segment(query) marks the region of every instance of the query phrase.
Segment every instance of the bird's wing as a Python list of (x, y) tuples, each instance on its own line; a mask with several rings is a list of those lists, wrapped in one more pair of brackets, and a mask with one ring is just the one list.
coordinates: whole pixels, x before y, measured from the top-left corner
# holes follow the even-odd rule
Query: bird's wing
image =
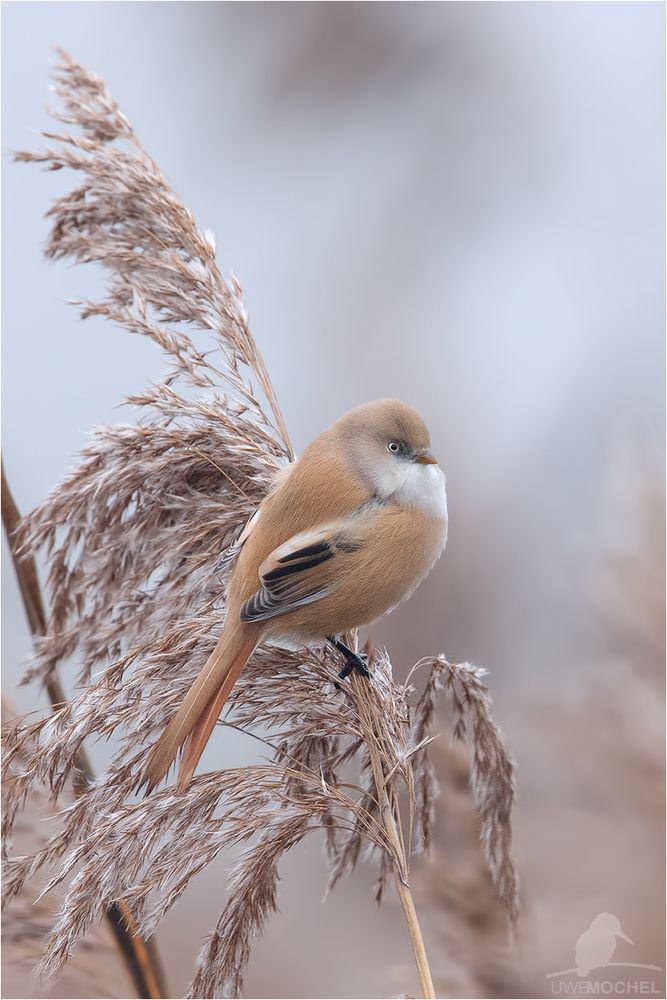
[[(279, 487), (283, 486), (291, 474), (297, 463), (293, 462), (278, 469), (272, 481), (264, 500), (273, 495)], [(256, 528), (260, 518), (262, 509), (261, 504), (254, 512), (246, 523), (236, 543), (237, 548), (241, 548)]]
[(236, 543), (237, 547), (240, 548), (244, 545), (247, 540), (256, 527), (260, 517), (261, 511), (261, 507), (258, 507), (251, 516), (246, 523)]
[(353, 516), (296, 535), (274, 550), (261, 565), (259, 571), (262, 587), (242, 605), (240, 616), (242, 621), (262, 621), (288, 612), (323, 598), (335, 589), (346, 569), (345, 555), (362, 548), (364, 532), (363, 517)]

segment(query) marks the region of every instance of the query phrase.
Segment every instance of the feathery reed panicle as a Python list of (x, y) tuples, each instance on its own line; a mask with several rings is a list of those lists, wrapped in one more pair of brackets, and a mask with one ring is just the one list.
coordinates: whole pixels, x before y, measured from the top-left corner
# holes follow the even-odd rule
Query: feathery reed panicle
[(276, 905), (277, 869), (281, 856), (314, 830), (326, 836), (331, 886), (352, 871), (365, 844), (379, 863), (378, 899), (393, 873), (413, 945), (423, 996), (434, 995), (409, 883), (412, 845), (429, 845), (434, 793), (427, 751), (437, 692), (445, 686), (469, 719), (474, 743), (473, 789), (482, 818), (483, 840), (497, 888), (513, 918), (516, 914), (516, 878), (510, 852), (513, 764), (490, 714), (488, 696), (476, 667), (451, 665), (441, 657), (422, 663), (430, 672), (415, 713), (411, 685), (396, 683), (385, 651), (372, 655), (373, 680), (336, 684), (337, 660), (332, 652), (265, 647), (255, 652), (230, 698), (226, 721), (266, 743), (266, 763), (200, 775), (182, 795), (168, 787), (136, 802), (133, 794), (154, 742), (217, 642), (224, 619), (224, 595), (239, 533), (281, 467), (294, 457), (273, 390), (249, 328), (238, 281), (225, 282), (216, 266), (212, 239), (201, 234), (99, 79), (62, 53), (55, 80), (64, 106), (54, 116), (79, 130), (45, 136), (51, 145), (41, 153), (20, 153), (18, 159), (78, 171), (80, 185), (52, 205), (48, 254), (103, 266), (108, 296), (101, 302), (81, 302), (82, 316), (101, 315), (156, 342), (170, 363), (166, 379), (127, 400), (141, 410), (138, 424), (98, 428), (75, 469), (23, 523), (19, 538), (26, 552), (42, 551), (48, 565), (49, 623), (26, 679), (45, 684), (61, 658), (75, 655), (80, 663), (79, 687), (73, 699), (42, 719), (17, 722), (7, 730), (3, 766), (19, 765), (8, 786), (2, 837), (8, 845), (15, 818), (32, 789), (44, 784), (57, 802), (75, 777), (77, 756), (87, 737), (115, 735), (117, 747), (106, 771), (65, 808), (58, 830), (32, 855), (7, 861), (5, 897), (10, 900), (37, 872), (49, 878), (44, 892), (67, 886), (63, 904), (47, 941), (41, 972), (53, 976), (110, 903), (122, 897), (143, 933), (151, 933), (194, 878), (226, 845), (247, 844), (232, 877), (229, 900), (199, 960), (190, 996), (240, 995), (252, 943)]
[[(123, 963), (118, 961), (119, 953), (109, 921), (92, 930), (86, 948), (79, 949), (63, 972), (62, 980), (52, 992), (34, 981), (34, 970), (42, 952), (44, 941), (54, 923), (55, 915), (63, 900), (57, 891), (35, 901), (44, 885), (38, 879), (25, 884), (22, 893), (13, 901), (10, 917), (2, 926), (2, 971), (4, 995), (15, 997), (40, 996), (99, 997), (162, 996), (166, 993), (138, 992), (138, 984)], [(46, 818), (50, 827), (57, 825), (58, 818), (49, 808), (42, 787), (34, 786), (16, 827), (17, 848), (26, 853), (37, 850), (48, 836)], [(14, 715), (11, 709), (3, 700), (2, 709), (3, 721), (7, 721)]]
[[(513, 923), (517, 920), (519, 912), (519, 893), (518, 876), (511, 845), (511, 815), (516, 793), (515, 784), (515, 761), (507, 749), (501, 732), (493, 717), (491, 697), (482, 679), (487, 673), (484, 669), (468, 663), (452, 665), (442, 655), (418, 661), (410, 675), (423, 666), (429, 668), (429, 676), (415, 714), (415, 737), (421, 741), (430, 729), (435, 712), (438, 689), (444, 688), (449, 692), (456, 714), (454, 737), (465, 737), (467, 728), (466, 717), (472, 730), (473, 759), (470, 780), (473, 799), (480, 816), (481, 825), (480, 836), (495, 890), (505, 905)], [(424, 825), (420, 831), (421, 842), (428, 846), (431, 842), (434, 788), (432, 765), (424, 753), (417, 767), (419, 814)]]

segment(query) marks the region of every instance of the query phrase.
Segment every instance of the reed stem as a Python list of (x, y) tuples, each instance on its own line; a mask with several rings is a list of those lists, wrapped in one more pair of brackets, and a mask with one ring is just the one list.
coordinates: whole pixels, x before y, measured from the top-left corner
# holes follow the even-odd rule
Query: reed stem
[(368, 711), (366, 685), (368, 681), (355, 675), (351, 678), (355, 691), (360, 720), (366, 731), (366, 737), (382, 823), (384, 827), (394, 860), (394, 872), (397, 890), (403, 911), (412, 947), (421, 989), (421, 996), (426, 1000), (434, 1000), (435, 993), (424, 942), (408, 878), (409, 873), (406, 853), (399, 825), (396, 818), (396, 805), (391, 803), (387, 794), (382, 750), (380, 739), (372, 726), (372, 713)]
[[(164, 975), (155, 945), (151, 940), (144, 941), (138, 933), (136, 923), (126, 903), (121, 900), (110, 905), (105, 913), (115, 939), (137, 989), (137, 995), (144, 1000), (161, 1000), (166, 994)], [(2, 519), (20, 591), (31, 632), (34, 637), (46, 634), (47, 628), (46, 614), (35, 561), (31, 555), (19, 555), (16, 546), (16, 530), (20, 521), (20, 515), (5, 476), (4, 463), (2, 463), (1, 478), (1, 497)], [(79, 795), (94, 779), (94, 771), (87, 755), (82, 748), (78, 754), (74, 782), (74, 794)], [(52, 708), (56, 709), (66, 703), (65, 692), (58, 677), (54, 671), (45, 684)]]

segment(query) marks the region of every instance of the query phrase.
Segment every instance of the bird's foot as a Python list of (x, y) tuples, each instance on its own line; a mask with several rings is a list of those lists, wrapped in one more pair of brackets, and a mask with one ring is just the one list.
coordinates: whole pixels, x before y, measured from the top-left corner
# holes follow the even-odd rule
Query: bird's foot
[(341, 670), (338, 675), (340, 679), (344, 679), (354, 672), (359, 673), (360, 675), (370, 679), (371, 675), (367, 665), (368, 661), (367, 655), (363, 653), (358, 653), (352, 650), (341, 641), (335, 637), (327, 637), (327, 641), (342, 654), (345, 659), (345, 665)]
[(354, 672), (358, 673), (370, 680), (371, 674), (367, 666), (368, 658), (366, 654), (356, 653), (353, 651), (349, 651), (350, 656), (345, 655), (346, 664), (341, 670), (338, 675), (340, 679), (344, 679)]

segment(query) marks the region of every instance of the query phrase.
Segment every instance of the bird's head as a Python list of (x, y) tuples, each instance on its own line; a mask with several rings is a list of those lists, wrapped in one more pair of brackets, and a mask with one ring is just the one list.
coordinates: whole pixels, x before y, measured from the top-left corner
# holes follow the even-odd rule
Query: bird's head
[(348, 412), (332, 428), (339, 444), (354, 472), (369, 484), (374, 493), (380, 496), (390, 496), (398, 491), (408, 480), (416, 485), (434, 475), (437, 462), (430, 449), (430, 436), (424, 421), (414, 408), (396, 399), (385, 399), (366, 403)]

